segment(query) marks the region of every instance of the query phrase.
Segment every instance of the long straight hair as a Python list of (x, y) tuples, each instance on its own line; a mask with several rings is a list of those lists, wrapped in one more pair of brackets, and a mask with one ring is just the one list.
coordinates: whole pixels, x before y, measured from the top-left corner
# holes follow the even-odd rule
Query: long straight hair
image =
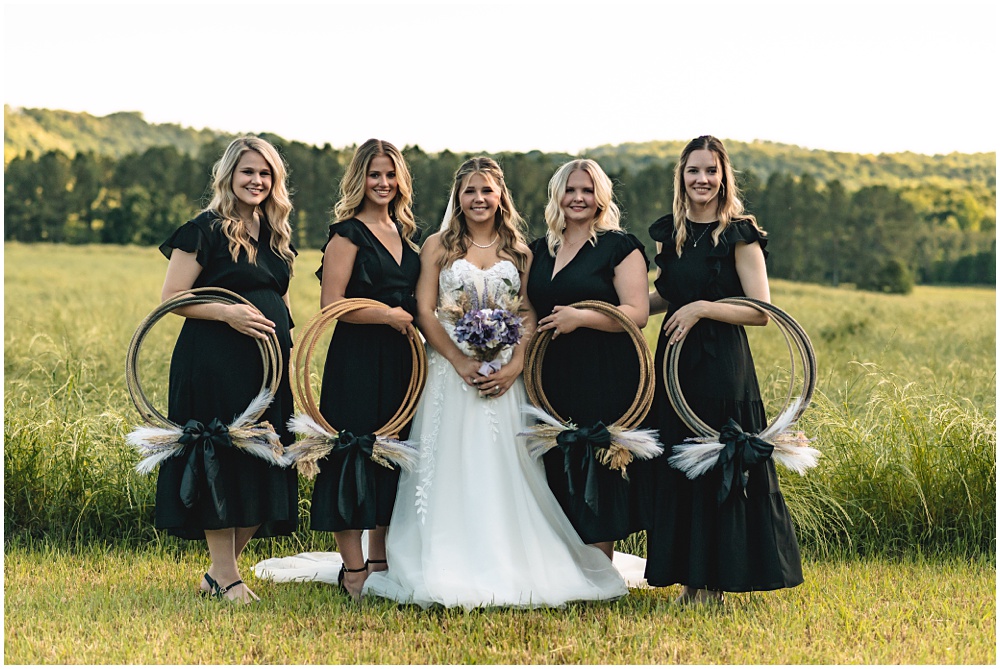
[(363, 207), (365, 195), (367, 173), (373, 158), (380, 156), (386, 156), (392, 161), (396, 172), (397, 192), (389, 206), (389, 214), (402, 228), (402, 238), (412, 249), (417, 250), (417, 246), (411, 239), (418, 228), (412, 211), (412, 177), (402, 153), (390, 142), (377, 139), (369, 139), (357, 148), (347, 169), (340, 183), (340, 198), (333, 209), (336, 222), (347, 220), (355, 216)]
[(620, 219), (620, 209), (614, 201), (613, 183), (597, 162), (591, 159), (576, 159), (559, 167), (548, 183), (548, 200), (544, 213), (547, 227), (546, 238), (550, 255), (555, 256), (558, 246), (562, 244), (566, 225), (561, 202), (565, 195), (569, 178), (574, 171), (581, 170), (588, 174), (594, 182), (594, 192), (597, 209), (597, 214), (591, 223), (590, 235), (590, 244), (596, 244), (598, 232), (610, 230), (621, 230)]
[(271, 230), (269, 247), (291, 267), (294, 260), (294, 254), (291, 249), (291, 229), (289, 217), (293, 208), (288, 191), (286, 165), (274, 146), (265, 140), (254, 136), (243, 136), (232, 141), (212, 170), (213, 198), (204, 211), (213, 211), (219, 215), (222, 230), (228, 240), (228, 249), (235, 263), (241, 250), (246, 251), (249, 261), (256, 264), (257, 248), (251, 243), (249, 230), (238, 214), (238, 199), (233, 190), (232, 183), (237, 164), (247, 151), (256, 151), (268, 164), (272, 173), (272, 185), (268, 196), (257, 209), (262, 210)]
[(699, 150), (709, 150), (715, 155), (721, 169), (722, 177), (716, 212), (720, 223), (711, 235), (713, 245), (717, 245), (722, 234), (734, 219), (746, 220), (758, 227), (754, 215), (745, 212), (740, 191), (736, 183), (734, 172), (728, 153), (722, 141), (709, 134), (697, 138), (688, 143), (682, 152), (674, 172), (674, 193), (673, 206), (675, 249), (678, 257), (682, 256), (682, 249), (687, 237), (687, 215), (690, 206), (684, 182), (684, 172), (688, 160), (693, 152)]
[(527, 266), (527, 254), (521, 250), (525, 244), (525, 222), (516, 209), (499, 164), (490, 157), (481, 156), (468, 159), (459, 167), (455, 174), (449, 197), (450, 201), (451, 217), (446, 222), (440, 238), (445, 250), (441, 260), (441, 266), (445, 267), (457, 259), (465, 256), (468, 250), (467, 239), (468, 227), (460, 203), (461, 190), (467, 178), (474, 174), (481, 174), (493, 181), (500, 192), (500, 202), (495, 217), (494, 228), (499, 237), (498, 254), (506, 254), (514, 263), (518, 270), (523, 272)]

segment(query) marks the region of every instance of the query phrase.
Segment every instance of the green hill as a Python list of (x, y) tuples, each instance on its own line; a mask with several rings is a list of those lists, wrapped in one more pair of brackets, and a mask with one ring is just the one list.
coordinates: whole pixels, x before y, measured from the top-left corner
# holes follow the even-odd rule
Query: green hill
[[(876, 184), (898, 187), (922, 184), (943, 187), (971, 184), (996, 191), (996, 153), (928, 155), (909, 152), (873, 155), (808, 149), (793, 145), (757, 140), (750, 143), (725, 139), (725, 143), (734, 165), (745, 171), (752, 171), (760, 180), (765, 180), (773, 173), (778, 172), (801, 176), (808, 174), (820, 182), (838, 180), (850, 190)], [(651, 165), (667, 166), (673, 164), (686, 144), (686, 141), (656, 141), (597, 146), (582, 153), (598, 161), (608, 171), (637, 171)]]
[(140, 112), (120, 112), (97, 118), (91, 114), (45, 109), (20, 109), (4, 105), (4, 164), (8, 164), (14, 157), (23, 156), (31, 150), (36, 156), (51, 150), (58, 150), (71, 157), (78, 152), (92, 152), (117, 158), (130, 154), (140, 153), (151, 147), (172, 146), (184, 153), (195, 156), (201, 146), (218, 138), (230, 136), (219, 131), (185, 128), (175, 124), (151, 124), (145, 121)]
[[(808, 174), (821, 183), (838, 180), (850, 190), (876, 184), (898, 187), (928, 185), (943, 188), (970, 186), (978, 193), (996, 191), (996, 153), (925, 155), (910, 152), (872, 155), (807, 149), (793, 145), (764, 141), (745, 142), (725, 140), (735, 165), (762, 181), (777, 172), (800, 176)], [(233, 136), (216, 130), (197, 130), (173, 124), (150, 124), (137, 112), (120, 112), (97, 118), (91, 114), (45, 109), (18, 109), (4, 105), (4, 165), (16, 156), (24, 156), (29, 150), (37, 156), (49, 150), (59, 150), (69, 156), (88, 151), (117, 158), (130, 154), (140, 153), (151, 147), (172, 146), (182, 153), (194, 156), (203, 144)], [(639, 172), (651, 166), (667, 169), (676, 159), (687, 140), (668, 140), (597, 146), (580, 153), (600, 162), (608, 173)]]

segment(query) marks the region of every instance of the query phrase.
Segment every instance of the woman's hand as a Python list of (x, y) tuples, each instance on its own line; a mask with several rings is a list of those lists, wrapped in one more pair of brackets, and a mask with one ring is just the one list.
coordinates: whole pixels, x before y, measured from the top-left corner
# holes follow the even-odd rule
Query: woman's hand
[(384, 323), (404, 335), (409, 335), (409, 327), (413, 322), (413, 316), (401, 307), (393, 307), (385, 310)]
[(507, 392), (514, 383), (523, 370), (523, 359), (519, 358), (512, 360), (497, 371), (485, 377), (479, 383), (479, 389), (480, 397), (487, 398), (493, 398), (501, 396)]
[(465, 383), (472, 387), (477, 388), (480, 383), (489, 378), (479, 373), (480, 362), (466, 355), (457, 356), (451, 363), (456, 372)]
[(552, 337), (554, 339), (561, 334), (567, 334), (572, 332), (583, 325), (586, 320), (583, 315), (582, 310), (573, 307), (556, 305), (551, 313), (538, 321), (538, 331), (553, 330)]
[(259, 339), (266, 339), (275, 332), (275, 323), (264, 317), (261, 312), (252, 306), (241, 304), (226, 305), (221, 315), (221, 319), (238, 332)]
[(703, 316), (702, 305), (702, 301), (696, 301), (683, 306), (676, 311), (667, 319), (663, 322), (663, 330), (668, 339), (668, 344), (675, 344), (679, 342), (689, 333), (691, 329)]

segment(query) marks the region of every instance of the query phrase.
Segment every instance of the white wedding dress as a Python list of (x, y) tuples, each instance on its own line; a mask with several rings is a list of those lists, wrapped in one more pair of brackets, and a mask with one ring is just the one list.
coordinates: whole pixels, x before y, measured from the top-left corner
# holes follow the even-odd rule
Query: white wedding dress
[[(612, 600), (628, 593), (624, 579), (603, 552), (582, 542), (548, 488), (541, 462), (531, 459), (517, 433), (527, 425), (521, 409), (527, 398), (520, 378), (501, 398), (481, 398), (476, 390), (463, 382), (443, 357), (429, 348), (427, 382), (412, 424), (410, 439), (419, 442), (419, 465), (411, 472), (402, 474), (387, 539), (388, 570), (369, 575), (363, 593), (427, 607), (435, 604), (468, 609), (487, 606), (554, 607), (576, 600)], [(502, 261), (484, 271), (461, 258), (439, 273), (439, 302), (455, 299), (465, 286), (475, 285), (480, 292), (506, 281), (519, 288), (519, 273), (510, 261)], [(454, 327), (441, 321), (450, 335)]]

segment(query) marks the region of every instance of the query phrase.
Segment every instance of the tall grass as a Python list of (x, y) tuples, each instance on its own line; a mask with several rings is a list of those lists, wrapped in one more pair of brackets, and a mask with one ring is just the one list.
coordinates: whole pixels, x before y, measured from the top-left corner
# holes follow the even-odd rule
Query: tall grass
[[(794, 316), (812, 336), (819, 361), (819, 390), (801, 425), (824, 453), (820, 466), (803, 478), (782, 472), (782, 485), (805, 550), (819, 553), (850, 551), (865, 554), (916, 550), (924, 552), (995, 552), (996, 428), (995, 290), (918, 287), (910, 297), (887, 296), (776, 281), (772, 287), (773, 301)], [(134, 474), (135, 457), (123, 440), (138, 418), (124, 388), (124, 355), (135, 326), (157, 303), (166, 263), (154, 248), (5, 244), (4, 414), (5, 538), (132, 541), (161, 540), (151, 524), (155, 479)], [(787, 388), (788, 356), (775, 327), (751, 329), (751, 341), (769, 410), (779, 407)], [(143, 383), (154, 404), (165, 409), (167, 364), (180, 319), (166, 318), (153, 329), (142, 350)], [(304, 251), (299, 258), (291, 288), (294, 321), (303, 326), (318, 306), (319, 286), (311, 272), (320, 264), (317, 251)], [(275, 540), (274, 550), (319, 549), (330, 544), (330, 536), (302, 531), (291, 539)], [(309, 483), (301, 485), (303, 528), (308, 526)], [(644, 555), (644, 536), (636, 535), (624, 547)], [(655, 345), (659, 317), (647, 325), (646, 336)]]

